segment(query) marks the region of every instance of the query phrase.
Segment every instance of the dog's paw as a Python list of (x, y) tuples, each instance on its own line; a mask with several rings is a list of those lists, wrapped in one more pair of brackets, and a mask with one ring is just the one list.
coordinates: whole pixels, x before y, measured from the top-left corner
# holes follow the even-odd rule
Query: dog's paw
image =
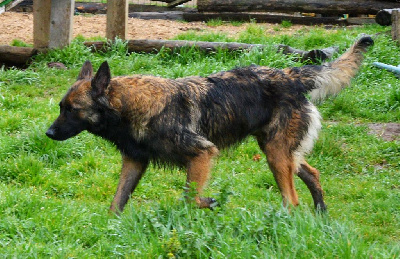
[(219, 205), (217, 201), (213, 198), (207, 197), (202, 197), (201, 199), (200, 197), (200, 202), (199, 207), (202, 208), (207, 208), (212, 209), (218, 206)]

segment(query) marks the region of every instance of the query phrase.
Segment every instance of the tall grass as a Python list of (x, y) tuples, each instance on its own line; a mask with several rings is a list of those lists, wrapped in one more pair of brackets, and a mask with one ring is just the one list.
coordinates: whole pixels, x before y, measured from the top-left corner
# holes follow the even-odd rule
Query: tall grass
[[(0, 255), (5, 258), (100, 258), (105, 257), (154, 258), (400, 258), (400, 150), (398, 141), (388, 142), (368, 133), (367, 122), (400, 122), (398, 79), (391, 73), (372, 66), (372, 62), (378, 61), (394, 65), (400, 64), (400, 50), (385, 33), (387, 28), (376, 26), (337, 29), (328, 31), (318, 27), (302, 29), (291, 35), (270, 36), (260, 25), (249, 24), (246, 31), (234, 39), (218, 34), (197, 35), (192, 33), (180, 35), (179, 39), (236, 41), (267, 44), (268, 48), (261, 50), (230, 52), (222, 50), (207, 54), (192, 47), (175, 51), (163, 50), (156, 54), (127, 54), (125, 42), (119, 41), (105, 53), (94, 53), (81, 44), (82, 38), (78, 38), (68, 47), (39, 55), (27, 70), (0, 69)], [(194, 75), (204, 76), (218, 71), (254, 64), (276, 67), (298, 66), (303, 65), (275, 51), (274, 44), (285, 43), (297, 48), (308, 49), (338, 45), (342, 53), (361, 32), (372, 34), (379, 33), (374, 48), (368, 52), (359, 75), (354, 79), (351, 86), (318, 106), (325, 122), (319, 139), (308, 161), (320, 170), (328, 211), (326, 215), (314, 214), (311, 196), (307, 188), (300, 180), (296, 179), (301, 205), (290, 212), (282, 207), (280, 194), (263, 156), (259, 160), (253, 158), (261, 153), (255, 141), (250, 138), (234, 148), (223, 151), (217, 160), (205, 195), (216, 197), (222, 206), (212, 211), (196, 209), (182, 199), (185, 173), (180, 169), (150, 167), (120, 217), (109, 215), (107, 210), (116, 189), (121, 164), (118, 152), (112, 145), (85, 132), (65, 142), (56, 142), (46, 137), (44, 132), (58, 114), (58, 102), (75, 80), (81, 66), (85, 60), (91, 60), (96, 69), (105, 59), (109, 62), (113, 76), (132, 74), (150, 74), (172, 78)], [(69, 70), (47, 68), (47, 62), (64, 62)]]

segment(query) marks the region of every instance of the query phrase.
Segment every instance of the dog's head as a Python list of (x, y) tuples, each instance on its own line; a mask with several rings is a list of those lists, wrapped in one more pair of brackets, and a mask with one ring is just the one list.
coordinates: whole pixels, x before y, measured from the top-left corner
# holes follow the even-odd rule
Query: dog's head
[(77, 80), (68, 91), (59, 104), (60, 108), (60, 114), (45, 134), (52, 139), (62, 141), (77, 135), (82, 131), (91, 129), (95, 131), (95, 128), (99, 126), (103, 112), (104, 107), (98, 102), (104, 94), (110, 82), (111, 78), (110, 70), (107, 62), (102, 63), (95, 76), (93, 78), (93, 71), (92, 64), (86, 60), (78, 76)]

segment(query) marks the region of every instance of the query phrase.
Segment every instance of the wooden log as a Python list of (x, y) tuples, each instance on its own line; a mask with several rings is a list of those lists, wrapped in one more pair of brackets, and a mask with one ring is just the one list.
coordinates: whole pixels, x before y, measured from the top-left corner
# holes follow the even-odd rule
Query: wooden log
[(127, 35), (126, 31), (128, 26), (127, 22), (128, 16), (128, 0), (108, 0), (107, 9), (107, 17), (106, 34), (106, 38), (113, 40), (117, 37), (121, 39), (125, 40)]
[(167, 12), (132, 12), (128, 14), (128, 17), (131, 18), (135, 18), (147, 20), (157, 19), (168, 20), (184, 20), (183, 15), (184, 13), (180, 11), (169, 11)]
[(400, 3), (395, 1), (381, 0), (327, 0), (323, 1), (315, 0), (283, 0), (279, 1), (271, 0), (198, 0), (197, 3), (198, 10), (201, 12), (246, 12), (259, 11), (282, 12), (295, 12), (318, 13), (334, 15), (349, 14), (376, 14), (379, 10), (388, 9), (400, 8)]
[(73, 19), (75, 2), (74, 0), (52, 0), (51, 3), (50, 26), (49, 48), (62, 48), (66, 46), (71, 42), (72, 36)]
[[(258, 44), (250, 44), (231, 42), (228, 43), (224, 42), (203, 42), (195, 41), (173, 40), (129, 40), (127, 43), (128, 52), (141, 52), (150, 53), (161, 50), (163, 48), (175, 50), (185, 47), (195, 47), (207, 52), (215, 51), (221, 48), (229, 51), (246, 50), (257, 48), (261, 49), (266, 47), (266, 45)], [(292, 48), (285, 45), (277, 45), (276, 50), (285, 54), (295, 54), (299, 56), (299, 59), (303, 61), (308, 59), (312, 62), (316, 62), (323, 61), (332, 57), (333, 54), (337, 52), (337, 49), (332, 47), (326, 49), (305, 51)], [(92, 51), (106, 51), (109, 46), (109, 43), (103, 42), (85, 42), (85, 46), (92, 47)]]
[(48, 47), (50, 31), (50, 22), (51, 4), (51, 0), (35, 0), (33, 3), (33, 39), (35, 48), (46, 48)]
[(388, 26), (392, 24), (392, 12), (395, 10), (399, 11), (400, 9), (385, 9), (381, 10), (376, 14), (375, 21), (380, 25), (384, 26)]
[(182, 14), (184, 20), (189, 22), (196, 21), (206, 21), (214, 19), (220, 19), (224, 21), (240, 21), (247, 22), (251, 21), (271, 23), (280, 23), (285, 20), (285, 21), (289, 21), (295, 24), (311, 25), (326, 24), (340, 25), (341, 26), (350, 25), (349, 21), (344, 19), (340, 19), (336, 17), (312, 17), (300, 16), (280, 15), (260, 13), (247, 13), (243, 12), (239, 13), (236, 12), (232, 13), (225, 12), (219, 13), (190, 12), (186, 12)]
[[(75, 11), (81, 13), (102, 14), (106, 14), (107, 10), (107, 3), (81, 2), (75, 2)], [(160, 12), (171, 11), (170, 7), (164, 6), (153, 5), (139, 4), (129, 4), (128, 11), (129, 13), (134, 12)], [(11, 11), (18, 12), (33, 12), (33, 0), (26, 0), (11, 9)], [(190, 7), (181, 7), (179, 6), (174, 9), (181, 11), (193, 11), (198, 9)]]
[[(214, 51), (220, 48), (230, 50), (228, 51), (247, 50), (257, 48), (261, 49), (267, 47), (266, 45), (258, 44), (250, 44), (230, 42), (231, 43), (219, 42), (201, 42), (174, 40), (129, 40), (127, 46), (129, 52), (144, 52), (149, 53), (159, 51), (163, 48), (174, 50), (184, 47), (195, 47), (207, 52)], [(27, 64), (31, 59), (35, 55), (39, 52), (44, 52), (48, 49), (38, 49), (27, 47), (16, 47), (5, 45), (0, 45), (0, 64), (23, 66)], [(330, 58), (337, 52), (337, 48), (332, 47), (307, 51), (292, 48), (285, 45), (276, 45), (276, 51), (284, 53), (284, 54), (297, 55), (300, 60), (309, 60), (312, 62), (319, 62)], [(104, 42), (86, 42), (84, 43), (87, 47), (91, 47), (93, 51), (107, 51), (110, 43)]]
[[(138, 52), (151, 53), (159, 51), (163, 48), (174, 50), (184, 47), (195, 47), (208, 52), (215, 51), (219, 48), (226, 49), (230, 51), (234, 51), (242, 49), (248, 49), (257, 47), (261, 48), (266, 46), (259, 44), (252, 44), (236, 43), (214, 42), (200, 42), (196, 41), (176, 40), (129, 40), (127, 43), (127, 47), (129, 52)], [(109, 43), (105, 42), (85, 42), (84, 44), (89, 47), (92, 47), (94, 51), (105, 51), (109, 48)]]
[(29, 62), (33, 55), (34, 55), (38, 52), (36, 49), (28, 47), (17, 47), (5, 45), (0, 45), (0, 64), (3, 64), (11, 66), (23, 66), (27, 64), (27, 62)]
[(400, 43), (400, 11), (396, 10), (392, 12), (392, 31), (391, 29), (392, 39), (397, 42)]

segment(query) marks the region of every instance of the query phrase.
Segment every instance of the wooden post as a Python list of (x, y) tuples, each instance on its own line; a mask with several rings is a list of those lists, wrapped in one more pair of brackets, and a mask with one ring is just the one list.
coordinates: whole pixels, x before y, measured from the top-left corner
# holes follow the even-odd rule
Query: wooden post
[(107, 0), (107, 19), (106, 38), (113, 40), (117, 37), (121, 38), (121, 39), (125, 40), (127, 35), (126, 32), (127, 27), (128, 9), (128, 0)]
[(33, 30), (34, 48), (44, 48), (48, 47), (50, 28), (50, 20), (51, 4), (51, 0), (34, 0), (33, 3), (33, 24), (34, 22)]
[(50, 28), (50, 33), (49, 48), (60, 48), (64, 47), (70, 43), (72, 38), (73, 16), (74, 12), (75, 0), (52, 0), (51, 3)]
[(399, 44), (400, 42), (400, 11), (396, 10), (392, 12), (392, 28), (391, 32), (392, 34), (392, 38), (394, 41), (398, 41)]

